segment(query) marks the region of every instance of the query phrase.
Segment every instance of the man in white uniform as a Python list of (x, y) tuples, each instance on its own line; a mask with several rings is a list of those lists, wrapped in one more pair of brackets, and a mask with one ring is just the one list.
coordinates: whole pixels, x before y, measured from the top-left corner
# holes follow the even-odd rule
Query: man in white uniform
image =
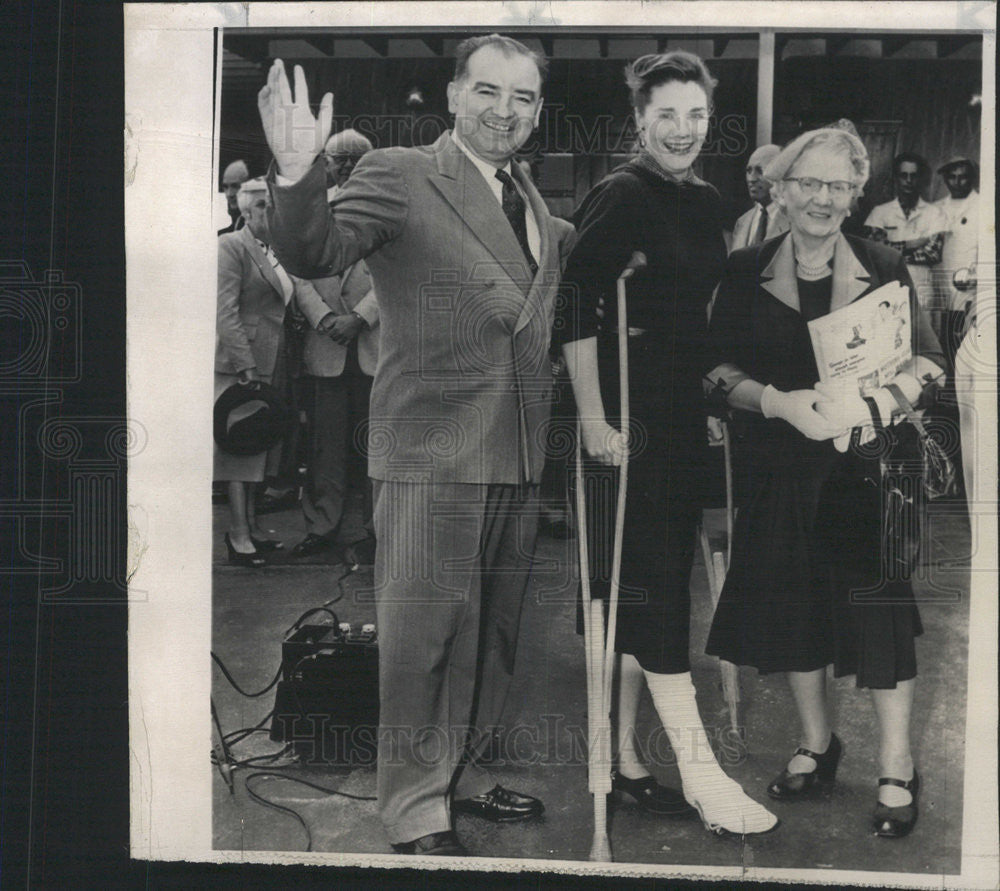
[[(948, 227), (947, 220), (939, 207), (924, 200), (921, 195), (929, 177), (929, 165), (921, 156), (907, 152), (896, 156), (893, 161), (893, 177), (896, 199), (874, 207), (865, 223), (870, 238), (887, 243), (902, 253), (915, 286), (921, 306), (928, 310), (941, 309), (935, 305), (931, 269), (940, 263), (944, 234)], [(935, 329), (939, 334), (939, 321), (932, 312)]]
[(977, 189), (978, 171), (975, 162), (962, 154), (951, 158), (937, 169), (944, 180), (949, 192), (948, 196), (936, 203), (946, 218), (948, 227), (945, 233), (941, 262), (935, 274), (937, 299), (944, 311), (945, 320), (942, 346), (951, 362), (954, 358), (955, 350), (964, 330), (967, 308), (975, 294), (978, 247), (978, 221), (979, 193)]

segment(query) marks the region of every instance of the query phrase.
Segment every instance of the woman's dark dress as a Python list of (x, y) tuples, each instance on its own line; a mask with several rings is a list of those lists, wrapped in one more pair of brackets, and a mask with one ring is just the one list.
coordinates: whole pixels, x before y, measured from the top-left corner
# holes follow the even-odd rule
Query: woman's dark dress
[[(836, 676), (856, 674), (859, 687), (889, 688), (916, 675), (914, 638), (922, 631), (910, 581), (890, 577), (882, 570), (880, 479), (877, 459), (837, 451), (831, 441), (811, 441), (784, 421), (748, 414), (743, 458), (753, 480), (748, 501), (739, 510), (734, 531), (732, 559), (705, 651), (737, 664), (756, 666), (762, 672), (815, 670), (833, 663)], [(801, 315), (758, 287), (756, 269), (733, 274), (733, 255), (713, 310), (705, 370), (725, 362), (734, 364), (753, 379), (784, 391), (811, 389), (819, 378), (806, 322), (830, 311), (831, 278), (813, 282), (798, 281)], [(936, 343), (921, 351), (944, 367)], [(898, 277), (909, 285), (904, 268)], [(913, 298), (910, 310), (919, 312)]]
[[(617, 428), (620, 422), (617, 335), (616, 280), (635, 250), (644, 252), (649, 264), (627, 283), (627, 327), (644, 331), (629, 338), (629, 382), (632, 447), (630, 453), (616, 650), (634, 655), (645, 669), (661, 673), (689, 671), (690, 574), (706, 459), (707, 441), (702, 383), (708, 304), (725, 262), (720, 198), (713, 186), (695, 178), (680, 184), (668, 179), (650, 160), (640, 157), (614, 171), (591, 191), (575, 215), (579, 238), (564, 273), (556, 340), (563, 343), (597, 336), (599, 375), (607, 422)], [(606, 597), (610, 582), (618, 469), (588, 461), (585, 471), (592, 595)]]

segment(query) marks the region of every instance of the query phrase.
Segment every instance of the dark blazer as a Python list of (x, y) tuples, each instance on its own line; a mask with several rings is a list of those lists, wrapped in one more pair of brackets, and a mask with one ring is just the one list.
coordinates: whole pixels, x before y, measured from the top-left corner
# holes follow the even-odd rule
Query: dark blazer
[(219, 236), (218, 243), (217, 339), (215, 361), (215, 372), (234, 374), (254, 366), (261, 375), (271, 375), (283, 340), (283, 323), (286, 306), (280, 281), (267, 257), (247, 226), (238, 231)]
[(366, 154), (328, 208), (323, 164), (320, 160), (293, 186), (276, 185), (273, 167), (268, 176), (274, 202), (271, 231), (277, 253), (288, 270), (307, 279), (333, 274), (366, 257), (380, 311), (380, 357), (372, 389), (369, 475), (377, 479), (397, 478), (400, 473), (429, 473), (434, 482), (507, 483), (539, 481), (545, 456), (543, 427), (548, 417), (552, 380), (548, 354), (556, 290), (573, 231), (551, 217), (540, 195), (516, 164), (511, 169), (537, 221), (541, 242), (536, 276), (532, 277), (513, 231), (485, 179), (454, 142), (449, 131), (430, 147), (379, 149)]
[[(800, 311), (792, 240), (788, 232), (760, 245), (735, 251), (731, 254), (712, 309), (707, 366), (710, 380), (724, 379), (726, 392), (746, 377), (786, 390), (812, 386), (816, 381), (791, 380), (788, 376), (803, 363), (792, 361), (781, 345), (760, 343), (753, 333), (768, 330), (767, 316)], [(889, 282), (898, 280), (908, 287), (910, 295), (912, 349), (914, 357), (922, 356), (944, 370), (947, 366), (939, 344), (926, 314), (920, 306), (908, 270), (901, 254), (893, 249), (867, 240), (841, 234), (834, 253), (831, 313)], [(804, 344), (787, 344), (789, 350), (801, 347), (812, 351), (807, 337)]]

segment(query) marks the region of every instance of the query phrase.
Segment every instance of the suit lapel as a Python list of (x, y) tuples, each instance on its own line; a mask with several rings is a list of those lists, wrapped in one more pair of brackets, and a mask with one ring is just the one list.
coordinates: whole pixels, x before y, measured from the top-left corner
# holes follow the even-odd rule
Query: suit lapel
[(257, 267), (261, 275), (275, 291), (279, 299), (284, 303), (284, 292), (279, 279), (267, 257), (248, 227), (244, 227), (240, 232), (246, 246), (248, 255)]
[(430, 176), (431, 182), (469, 229), (494, 257), (510, 278), (526, 292), (531, 284), (526, 277), (527, 266), (523, 253), (515, 235), (495, 196), (479, 172), (454, 142), (449, 131), (440, 137), (435, 147), (438, 171)]
[[(831, 312), (851, 303), (870, 288), (871, 274), (860, 261), (844, 235), (840, 234), (834, 250), (832, 285)], [(781, 241), (770, 261), (761, 273), (761, 287), (797, 313), (801, 311), (796, 280), (794, 250), (791, 236), (787, 235)]]
[(847, 239), (841, 234), (836, 245), (834, 255), (831, 312), (851, 303), (871, 287), (871, 274), (859, 260)]
[(543, 199), (528, 177), (526, 177), (517, 164), (512, 164), (513, 176), (527, 197), (529, 208), (534, 217), (539, 234), (540, 243), (536, 274), (529, 287), (525, 302), (515, 327), (515, 333), (525, 326), (533, 315), (544, 311), (543, 293), (546, 285), (552, 283), (547, 281), (547, 271), (549, 267), (551, 251), (553, 247), (549, 224), (549, 213)]
[(761, 287), (781, 302), (796, 312), (800, 312), (800, 305), (795, 273), (795, 261), (792, 240), (790, 236), (785, 236), (778, 244), (777, 249), (764, 269), (760, 273)]

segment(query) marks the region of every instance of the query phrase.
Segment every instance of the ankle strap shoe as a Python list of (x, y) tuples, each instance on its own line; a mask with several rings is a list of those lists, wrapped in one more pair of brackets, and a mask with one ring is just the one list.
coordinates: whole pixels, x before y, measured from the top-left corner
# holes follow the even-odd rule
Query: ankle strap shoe
[(822, 754), (813, 752), (803, 747), (797, 749), (794, 755), (803, 755), (811, 758), (817, 763), (814, 771), (803, 773), (793, 773), (786, 769), (769, 784), (766, 791), (772, 799), (787, 801), (800, 800), (828, 795), (832, 789), (842, 752), (842, 746), (836, 734), (831, 734), (831, 739), (826, 751)]

